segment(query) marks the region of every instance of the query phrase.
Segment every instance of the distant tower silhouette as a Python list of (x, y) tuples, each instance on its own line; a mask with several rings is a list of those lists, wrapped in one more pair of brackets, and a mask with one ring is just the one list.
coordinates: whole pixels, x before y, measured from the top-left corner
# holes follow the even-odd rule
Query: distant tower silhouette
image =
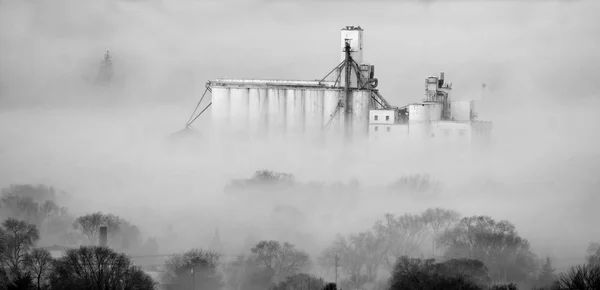
[(223, 247), (221, 243), (219, 232), (218, 228), (216, 229), (215, 230), (215, 234), (211, 243), (209, 247), (209, 250), (214, 251), (219, 253), (223, 253)]
[(107, 83), (111, 81), (113, 75), (112, 58), (109, 51), (107, 50), (104, 56), (104, 58), (101, 62), (100, 70), (98, 76), (98, 81), (102, 83)]

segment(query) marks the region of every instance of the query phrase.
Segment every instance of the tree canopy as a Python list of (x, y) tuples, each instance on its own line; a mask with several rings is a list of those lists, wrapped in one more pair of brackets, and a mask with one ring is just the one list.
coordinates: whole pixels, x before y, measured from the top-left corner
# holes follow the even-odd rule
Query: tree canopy
[(8, 218), (2, 223), (2, 227), (0, 229), (0, 240), (2, 240), (3, 247), (0, 251), (0, 263), (11, 271), (8, 274), (18, 276), (24, 265), (25, 258), (28, 252), (39, 239), (39, 232), (35, 225), (12, 218)]
[(221, 254), (214, 252), (201, 249), (193, 249), (180, 255), (175, 255), (166, 262), (166, 272), (162, 279), (169, 284), (174, 285), (175, 289), (190, 289), (194, 284), (197, 289), (219, 289), (222, 285), (223, 278), (221, 274), (217, 269)]
[(519, 236), (515, 230), (514, 225), (507, 221), (502, 221), (498, 222), (487, 216), (474, 216), (464, 218), (453, 228), (448, 231), (440, 237), (440, 242), (448, 247), (445, 254), (447, 258), (464, 257), (480, 260), (488, 267), (491, 278), (496, 281), (525, 281), (531, 278), (536, 269), (535, 256), (531, 251), (528, 241)]
[(600, 266), (587, 264), (572, 267), (565, 273), (558, 276), (557, 283), (559, 289), (600, 289)]
[(54, 189), (54, 188), (41, 185), (25, 185), (15, 185), (2, 189), (2, 194), (0, 198), (0, 220), (8, 218), (12, 218), (26, 222), (35, 225), (39, 230), (41, 239), (49, 243), (66, 243), (67, 232), (72, 222), (72, 218), (65, 207), (61, 207), (57, 203), (59, 196), (64, 196), (65, 194)]
[(309, 261), (309, 255), (303, 251), (296, 249), (294, 245), (286, 242), (282, 244), (277, 241), (269, 240), (271, 241), (261, 241), (251, 249), (258, 264), (265, 270), (272, 273), (272, 277), (271, 282), (276, 283), (286, 278), (299, 272), (303, 267), (308, 265)]
[(326, 285), (325, 281), (321, 278), (319, 278), (303, 273), (299, 273), (301, 274), (296, 274), (288, 277), (283, 281), (272, 287), (271, 290), (306, 290), (310, 289), (319, 290), (323, 289)]
[(600, 266), (600, 243), (591, 242), (587, 250), (587, 260), (588, 264)]
[(385, 254), (383, 261), (386, 268), (391, 270), (394, 266), (395, 261), (400, 257), (405, 255), (410, 256), (414, 254), (418, 250), (424, 239), (426, 225), (421, 216), (412, 214), (405, 214), (397, 217), (391, 214), (386, 214), (383, 220), (376, 222), (374, 229), (377, 235), (382, 238), (385, 242), (384, 248)]
[(90, 246), (67, 250), (64, 256), (56, 260), (53, 265), (53, 270), (50, 276), (50, 284), (53, 289), (63, 289), (67, 290), (86, 289), (92, 290), (115, 289), (146, 290), (153, 289), (155, 283), (152, 278), (143, 272), (140, 268), (133, 266), (131, 261), (126, 255), (118, 253), (106, 247)]
[[(436, 289), (477, 290), (482, 289), (478, 285), (467, 276), (455, 275), (450, 275), (447, 268), (435, 263), (435, 260), (431, 259), (424, 260), (405, 257), (401, 257), (395, 265), (389, 283), (389, 290), (418, 289)], [(443, 267), (444, 271), (440, 271)]]
[[(108, 241), (108, 245), (118, 250), (127, 252), (138, 251), (144, 249), (140, 231), (138, 227), (132, 224), (128, 221), (118, 216), (111, 214), (107, 214), (100, 212), (96, 212), (78, 217), (73, 223), (73, 228), (79, 231), (87, 237), (87, 244), (97, 245), (99, 241), (99, 230), (102, 225), (107, 226), (109, 239)], [(152, 244), (148, 250), (152, 250)]]
[(24, 263), (26, 271), (30, 276), (35, 284), (37, 289), (42, 289), (49, 284), (49, 277), (52, 267), (53, 259), (51, 255), (47, 250), (41, 249), (36, 248), (27, 254), (25, 258)]

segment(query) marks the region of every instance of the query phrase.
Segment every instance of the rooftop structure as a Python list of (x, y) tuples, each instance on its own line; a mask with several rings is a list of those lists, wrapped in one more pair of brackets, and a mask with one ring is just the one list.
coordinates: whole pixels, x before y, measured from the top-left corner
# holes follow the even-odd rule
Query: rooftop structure
[(374, 141), (391, 142), (422, 141), (426, 140), (445, 145), (457, 145), (463, 148), (478, 147), (484, 147), (489, 144), (492, 126), (491, 122), (479, 121), (475, 101), (452, 101), (452, 84), (446, 83), (443, 71), (439, 77), (432, 76), (425, 79), (425, 96), (422, 102), (410, 104), (400, 107), (371, 110), (369, 120), (369, 139)]

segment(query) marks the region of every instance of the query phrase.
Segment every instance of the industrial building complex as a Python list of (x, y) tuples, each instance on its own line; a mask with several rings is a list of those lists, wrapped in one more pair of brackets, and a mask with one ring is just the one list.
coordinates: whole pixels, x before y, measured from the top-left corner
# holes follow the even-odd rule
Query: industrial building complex
[[(221, 134), (231, 134), (262, 138), (325, 136), (329, 138), (341, 138), (349, 141), (362, 140), (389, 142), (419, 141), (426, 140), (434, 142), (451, 143), (471, 146), (486, 145), (489, 141), (492, 126), (491, 122), (478, 121), (474, 101), (452, 101), (452, 85), (445, 80), (443, 73), (425, 79), (425, 97), (419, 102), (399, 107), (390, 105), (377, 89), (378, 83), (373, 65), (363, 62), (363, 31), (362, 27), (348, 26), (341, 30), (340, 53), (340, 63), (321, 80), (264, 80), (242, 79), (218, 79), (209, 81), (205, 92), (189, 120), (187, 126), (211, 106), (211, 127)], [(212, 93), (211, 101), (200, 113), (196, 112), (207, 92)]]

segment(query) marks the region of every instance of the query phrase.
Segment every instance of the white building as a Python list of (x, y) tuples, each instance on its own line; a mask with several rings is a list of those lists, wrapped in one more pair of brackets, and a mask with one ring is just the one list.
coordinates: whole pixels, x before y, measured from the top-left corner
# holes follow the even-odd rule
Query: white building
[(370, 110), (369, 121), (369, 139), (373, 141), (393, 142), (428, 141), (448, 146), (457, 145), (461, 147), (486, 147), (489, 143), (492, 126), (491, 122), (477, 121), (477, 113), (474, 101), (452, 101), (452, 85), (445, 83), (443, 72), (439, 77), (428, 77), (426, 81), (425, 98), (423, 102), (410, 104), (400, 107)]

